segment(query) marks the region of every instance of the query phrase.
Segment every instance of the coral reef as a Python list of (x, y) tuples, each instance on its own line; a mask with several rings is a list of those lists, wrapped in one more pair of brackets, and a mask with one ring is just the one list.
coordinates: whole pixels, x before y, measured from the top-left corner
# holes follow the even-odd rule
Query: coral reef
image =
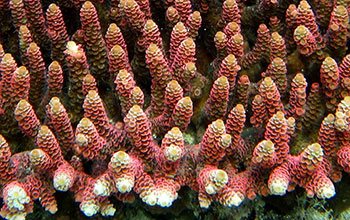
[[(24, 219), (39, 208), (56, 217), (65, 201), (76, 205), (85, 216), (117, 216), (121, 218), (144, 215), (141, 210), (131, 214), (118, 208), (138, 204), (156, 214), (169, 211), (177, 215), (190, 209), (194, 219), (209, 210), (215, 210), (205, 218), (231, 218), (239, 209), (246, 210), (236, 217), (263, 219), (274, 216), (264, 209), (265, 218), (259, 213), (271, 198), (285, 200), (289, 191), (297, 191), (302, 199), (297, 200), (297, 206), (308, 206), (295, 214), (286, 213), (286, 218), (330, 218), (331, 211), (320, 208), (324, 204), (316, 199), (330, 199), (336, 195), (336, 183), (344, 181), (343, 173), (350, 173), (350, 55), (348, 50), (350, 1), (301, 0), (287, 1), (260, 0), (256, 2), (245, 0), (107, 0), (10, 0), (0, 2), (0, 164), (0, 193), (3, 203), (0, 214), (4, 219)], [(341, 218), (347, 218), (347, 209), (336, 212)], [(305, 203), (304, 191), (310, 201)]]

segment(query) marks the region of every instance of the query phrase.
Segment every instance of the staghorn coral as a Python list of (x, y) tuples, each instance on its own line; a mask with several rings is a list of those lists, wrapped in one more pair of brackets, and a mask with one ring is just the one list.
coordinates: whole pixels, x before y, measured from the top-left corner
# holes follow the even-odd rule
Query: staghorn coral
[[(179, 198), (183, 199), (185, 189), (196, 191), (200, 208), (209, 208), (216, 200), (222, 207), (240, 206), (246, 198), (253, 200), (261, 195), (283, 195), (298, 185), (305, 189), (308, 197), (329, 198), (335, 195), (334, 181), (342, 181), (341, 170), (350, 173), (350, 92), (348, 38), (349, 6), (338, 3), (313, 5), (319, 1), (295, 1), (296, 5), (283, 2), (264, 0), (252, 5), (236, 0), (217, 1), (201, 0), (170, 0), (159, 2), (154, 0), (86, 1), (12, 0), (7, 4), (0, 0), (0, 17), (12, 19), (0, 27), (1, 38), (0, 51), (0, 173), (3, 204), (0, 215), (7, 219), (24, 219), (33, 209), (35, 199), (48, 213), (55, 214), (60, 206), (60, 199), (57, 206), (55, 191), (69, 191), (82, 212), (89, 217), (99, 213), (103, 216), (120, 215), (122, 209), (115, 207), (115, 199), (132, 203), (138, 196), (146, 205), (172, 209)], [(187, 209), (198, 210), (198, 203), (191, 201), (192, 206)]]

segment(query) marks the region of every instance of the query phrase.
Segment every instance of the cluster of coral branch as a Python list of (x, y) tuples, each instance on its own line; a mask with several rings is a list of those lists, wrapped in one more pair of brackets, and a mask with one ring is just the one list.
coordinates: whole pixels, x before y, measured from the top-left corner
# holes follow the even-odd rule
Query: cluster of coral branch
[[(0, 50), (0, 186), (3, 203), (0, 214), (4, 219), (22, 219), (33, 210), (33, 201), (38, 200), (43, 208), (53, 214), (57, 212), (56, 191), (71, 192), (86, 217), (100, 213), (104, 216), (114, 216), (116, 209), (109, 200), (111, 195), (124, 202), (132, 202), (138, 197), (149, 206), (170, 207), (178, 197), (180, 188), (187, 186), (197, 192), (200, 208), (208, 208), (214, 200), (226, 207), (238, 206), (247, 198), (251, 200), (257, 196), (284, 195), (298, 186), (305, 189), (308, 197), (330, 198), (335, 195), (334, 182), (341, 181), (341, 171), (350, 172), (350, 55), (346, 55), (349, 24), (349, 1), (343, 0), (285, 1), (260, 0), (258, 5), (245, 6), (245, 0), (226, 0), (222, 2), (207, 0), (130, 0), (92, 1), (72, 0), (68, 1), (10, 0), (0, 2), (0, 17), (11, 16), (7, 31), (2, 27)], [(310, 134), (316, 138), (306, 138), (302, 144), (297, 140)], [(74, 16), (80, 18), (79, 24), (71, 20)], [(62, 11), (71, 11), (64, 17)]]

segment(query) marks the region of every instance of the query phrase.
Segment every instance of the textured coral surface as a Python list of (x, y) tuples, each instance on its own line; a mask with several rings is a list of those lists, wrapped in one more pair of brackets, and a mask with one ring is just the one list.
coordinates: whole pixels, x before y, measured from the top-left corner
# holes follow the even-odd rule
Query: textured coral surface
[(350, 162), (350, 56), (348, 49), (350, 0), (128, 0), (0, 0), (0, 195), (2, 202), (0, 216), (5, 219), (74, 219), (91, 217), (96, 220), (105, 217), (120, 219), (326, 219), (332, 218), (347, 219), (349, 190), (345, 186), (349, 184)]

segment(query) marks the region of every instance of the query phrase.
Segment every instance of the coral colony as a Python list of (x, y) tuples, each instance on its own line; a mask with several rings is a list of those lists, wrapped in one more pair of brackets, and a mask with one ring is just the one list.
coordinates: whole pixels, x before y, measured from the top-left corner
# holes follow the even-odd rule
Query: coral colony
[[(252, 200), (257, 196), (284, 195), (298, 186), (305, 189), (307, 196), (328, 199), (335, 195), (334, 183), (341, 180), (342, 171), (350, 172), (350, 55), (346, 55), (349, 23), (349, 0), (291, 0), (261, 0), (256, 4), (243, 0), (119, 0), (103, 1), (63, 0), (51, 1), (29, 0), (0, 0), (0, 15), (3, 22), (0, 50), (0, 108), (0, 175), (3, 204), (0, 215), (6, 219), (23, 219), (32, 211), (36, 199), (46, 211), (55, 214), (58, 209), (54, 193), (60, 191), (71, 193), (85, 215), (113, 216), (117, 210), (110, 201), (112, 196), (126, 203), (139, 199), (149, 206), (170, 207), (178, 197), (180, 188), (186, 186), (196, 191), (200, 207), (207, 210), (214, 201), (226, 207), (239, 206), (246, 198)], [(300, 139), (314, 133), (315, 138), (301, 146)]]

